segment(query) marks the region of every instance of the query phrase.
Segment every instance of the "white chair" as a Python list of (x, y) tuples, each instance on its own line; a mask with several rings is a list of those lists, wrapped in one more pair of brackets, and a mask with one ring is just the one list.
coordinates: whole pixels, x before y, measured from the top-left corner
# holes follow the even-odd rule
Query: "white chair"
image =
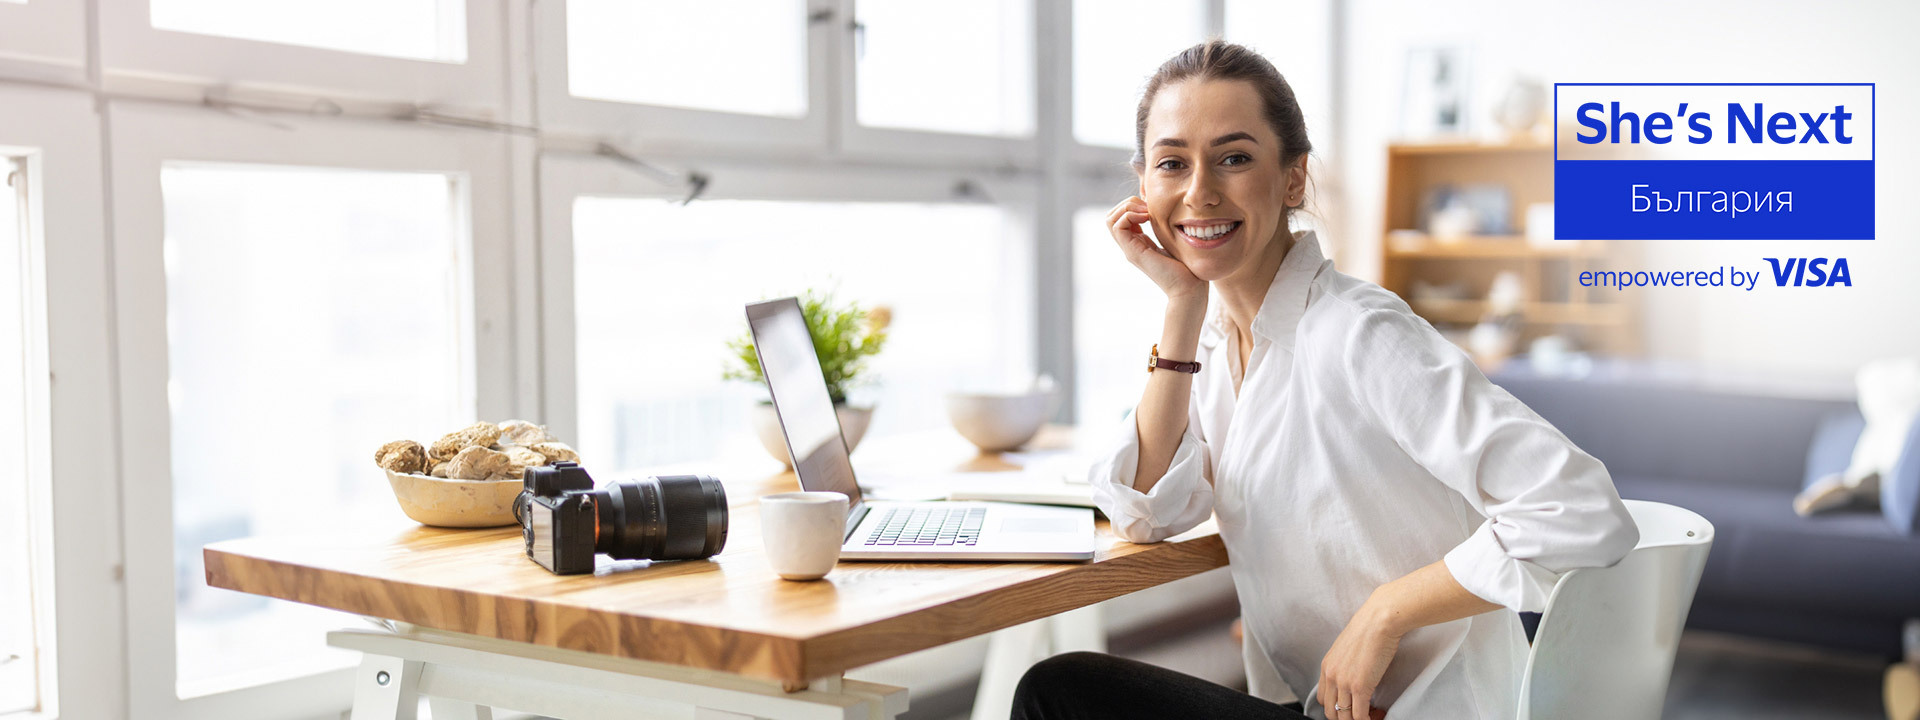
[(1714, 527), (1693, 511), (1661, 503), (1628, 500), (1624, 503), (1641, 531), (1638, 545), (1614, 567), (1573, 569), (1557, 581), (1536, 631), (1522, 683), (1518, 719), (1541, 719), (1564, 720), (1598, 719), (1657, 720), (1661, 716), (1677, 645), (1713, 540)]

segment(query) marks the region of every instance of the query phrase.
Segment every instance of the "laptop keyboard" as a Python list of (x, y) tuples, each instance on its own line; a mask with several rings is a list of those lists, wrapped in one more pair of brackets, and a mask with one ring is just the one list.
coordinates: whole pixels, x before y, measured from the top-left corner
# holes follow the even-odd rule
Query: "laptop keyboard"
[(972, 546), (976, 544), (987, 512), (987, 508), (971, 508), (891, 507), (865, 541), (865, 545)]

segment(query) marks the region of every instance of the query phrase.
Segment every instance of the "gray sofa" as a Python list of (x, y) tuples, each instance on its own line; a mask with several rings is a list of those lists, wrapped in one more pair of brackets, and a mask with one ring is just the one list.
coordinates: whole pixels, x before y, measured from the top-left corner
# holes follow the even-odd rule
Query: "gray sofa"
[(1558, 379), (1533, 374), (1522, 359), (1493, 374), (1490, 378), (1559, 428), (1571, 440), (1606, 464), (1622, 497), (1670, 503), (1696, 511), (1715, 525), (1716, 537), (1687, 626), (1876, 654), (1892, 659), (1900, 656), (1902, 624), (1920, 616), (1920, 535), (1899, 535), (1878, 511), (1844, 510), (1803, 519), (1792, 511), (1791, 501), (1803, 484), (1808, 451), (1817, 427), (1826, 416), (1857, 412), (1846, 387), (1783, 390), (1776, 384), (1756, 383), (1734, 390), (1727, 383), (1629, 364), (1605, 364), (1584, 379)]

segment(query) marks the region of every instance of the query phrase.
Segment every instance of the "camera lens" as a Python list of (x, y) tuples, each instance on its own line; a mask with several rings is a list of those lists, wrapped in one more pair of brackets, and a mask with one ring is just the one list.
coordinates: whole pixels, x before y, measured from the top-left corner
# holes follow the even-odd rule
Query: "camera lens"
[(620, 481), (594, 492), (598, 517), (595, 551), (620, 559), (670, 560), (703, 558), (718, 554), (724, 547), (729, 526), (725, 493), (719, 481), (709, 476), (684, 475)]

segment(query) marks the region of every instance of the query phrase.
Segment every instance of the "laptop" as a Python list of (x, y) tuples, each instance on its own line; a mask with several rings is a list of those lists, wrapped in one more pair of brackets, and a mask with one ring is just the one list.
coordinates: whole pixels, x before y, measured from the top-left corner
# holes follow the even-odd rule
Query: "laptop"
[(1093, 559), (1095, 536), (1092, 510), (990, 502), (888, 502), (863, 500), (817, 356), (798, 301), (791, 297), (747, 305), (746, 309), (759, 361), (788, 445), (796, 474), (804, 490), (840, 492), (850, 499), (850, 512), (840, 558), (855, 560), (928, 560), (1079, 561)]

